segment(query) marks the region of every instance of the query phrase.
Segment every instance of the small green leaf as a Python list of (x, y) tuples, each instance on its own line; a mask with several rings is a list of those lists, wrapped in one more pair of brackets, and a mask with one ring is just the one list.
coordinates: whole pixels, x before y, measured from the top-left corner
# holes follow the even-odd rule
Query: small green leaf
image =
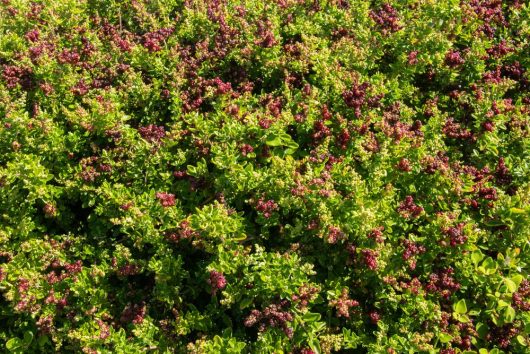
[(471, 258), (474, 264), (477, 265), (484, 257), (484, 256), (480, 250), (476, 250), (478, 251), (474, 251), (471, 255)]
[(518, 335), (516, 338), (519, 344), (523, 346), (528, 346), (528, 344), (526, 340), (522, 335)]
[(275, 147), (283, 145), (282, 144), (282, 142), (279, 136), (272, 136), (268, 138), (266, 142), (267, 145)]
[(466, 323), (470, 322), (470, 318), (465, 314), (461, 314), (455, 313), (453, 314), (455, 318), (455, 319), (462, 323)]
[(22, 345), (26, 347), (30, 345), (32, 341), (34, 336), (32, 332), (30, 331), (26, 331), (24, 334), (23, 343)]
[(510, 306), (511, 305), (507, 302), (501, 299), (500, 298), (497, 302), (497, 308), (499, 309)]
[(477, 333), (478, 333), (480, 338), (485, 338), (486, 336), (489, 332), (489, 327), (487, 324), (481, 323), (477, 323), (476, 328)]
[(439, 338), (441, 343), (446, 343), (450, 342), (453, 338), (450, 334), (442, 332), (442, 333), (439, 334), (438, 337)]
[(312, 350), (316, 353), (320, 353), (321, 351), (320, 344), (320, 340), (319, 342), (318, 338), (312, 337), (308, 342), (309, 345)]
[(22, 342), (19, 338), (15, 337), (8, 340), (5, 345), (6, 345), (6, 347), (9, 351), (13, 351), (21, 347), (22, 346)]
[(512, 275), (511, 279), (517, 286), (518, 288), (524, 278), (522, 275), (518, 274), (517, 274), (513, 276)]
[(302, 319), (306, 322), (314, 322), (320, 320), (321, 316), (319, 313), (313, 313), (307, 312), (307, 313), (303, 315)]
[(523, 209), (512, 207), (511, 209), (510, 207), (510, 212), (513, 214), (523, 214), (527, 212)]
[(467, 313), (467, 306), (465, 300), (466, 299), (460, 299), (454, 306), (454, 311), (459, 314), (463, 314)]
[(504, 281), (509, 292), (512, 293), (516, 291), (517, 291), (517, 287), (516, 283), (512, 280), (508, 278), (505, 278)]
[(510, 306), (509, 306), (505, 308), (503, 316), (506, 323), (511, 323), (515, 319), (516, 313), (514, 309)]
[(491, 257), (487, 257), (482, 264), (483, 270), (484, 268), (484, 273), (490, 275), (495, 273), (497, 269), (498, 265), (496, 261)]
[(253, 299), (251, 298), (243, 298), (240, 303), (240, 309), (244, 309), (250, 305), (253, 301)]

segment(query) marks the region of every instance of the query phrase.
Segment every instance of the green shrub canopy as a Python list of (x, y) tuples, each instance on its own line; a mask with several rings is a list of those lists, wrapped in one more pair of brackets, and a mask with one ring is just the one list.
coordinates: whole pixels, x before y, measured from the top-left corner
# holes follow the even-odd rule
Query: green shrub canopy
[(20, 353), (391, 353), (528, 353), (530, 328), (530, 4), (522, 0), (392, 0), (388, 2), (355, 0), (107, 0), (1, 0), (0, 5), (0, 351)]

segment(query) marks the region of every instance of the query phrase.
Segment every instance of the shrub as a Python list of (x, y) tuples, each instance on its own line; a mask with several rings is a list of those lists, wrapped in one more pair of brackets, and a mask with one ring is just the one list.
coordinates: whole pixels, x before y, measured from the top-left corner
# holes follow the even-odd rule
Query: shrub
[(261, 1), (185, 0), (137, 1), (5, 0), (0, 2), (0, 344), (1, 352), (170, 353), (328, 353), (332, 352), (389, 353), (528, 353), (530, 326), (530, 119), (529, 4), (520, 0), (426, 1), (294, 0)]

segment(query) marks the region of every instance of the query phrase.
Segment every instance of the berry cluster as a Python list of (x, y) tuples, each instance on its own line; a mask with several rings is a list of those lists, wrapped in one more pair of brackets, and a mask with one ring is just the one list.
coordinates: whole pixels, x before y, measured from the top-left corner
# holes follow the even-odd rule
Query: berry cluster
[(419, 206), (414, 203), (414, 198), (411, 196), (406, 196), (405, 201), (401, 202), (397, 210), (403, 217), (408, 218), (416, 218), (420, 216), (423, 212), (424, 211), (423, 207)]
[(252, 327), (257, 326), (259, 332), (263, 332), (268, 328), (279, 328), (291, 339), (293, 335), (293, 330), (288, 325), (288, 323), (294, 320), (293, 314), (289, 310), (291, 303), (287, 300), (283, 300), (276, 304), (271, 304), (261, 311), (254, 308), (244, 321), (244, 325), (247, 327)]
[(218, 290), (222, 290), (226, 287), (227, 283), (225, 276), (220, 272), (214, 270), (210, 272), (209, 276), (208, 283), (211, 287), (211, 291), (212, 295), (215, 295)]
[(160, 201), (161, 205), (165, 208), (168, 207), (175, 206), (176, 202), (175, 195), (173, 194), (168, 193), (164, 192), (157, 192), (156, 194), (156, 198)]
[(349, 292), (347, 288), (344, 288), (339, 298), (335, 300), (330, 301), (329, 305), (336, 308), (337, 316), (340, 317), (350, 318), (351, 308), (359, 306), (359, 302), (355, 300), (349, 298)]
[(163, 126), (158, 126), (151, 124), (150, 125), (141, 127), (138, 128), (138, 131), (142, 138), (149, 142), (156, 143), (160, 143), (162, 139), (167, 135)]
[(386, 34), (399, 31), (402, 27), (399, 23), (399, 19), (397, 10), (389, 4), (385, 2), (379, 9), (370, 11), (370, 16), (376, 23), (380, 28), (384, 34)]
[(265, 200), (262, 196), (257, 202), (256, 206), (256, 210), (262, 214), (264, 218), (269, 218), (271, 217), (273, 212), (277, 210), (278, 210), (279, 207), (277, 203), (273, 200)]
[(455, 292), (459, 290), (461, 286), (453, 277), (454, 269), (449, 267), (450, 268), (443, 269), (435, 273), (430, 274), (428, 283), (425, 286), (425, 290), (430, 293), (434, 293), (446, 299), (447, 299)]

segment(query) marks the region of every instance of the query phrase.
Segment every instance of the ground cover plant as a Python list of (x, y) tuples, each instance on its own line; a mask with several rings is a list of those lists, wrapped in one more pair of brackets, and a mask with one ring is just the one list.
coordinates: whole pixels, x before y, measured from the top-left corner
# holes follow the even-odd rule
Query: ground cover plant
[(336, 0), (41, 0), (0, 0), (0, 351), (19, 353), (443, 353), (528, 353), (530, 328), (530, 122), (530, 4), (521, 0), (396, 0), (386, 1)]

